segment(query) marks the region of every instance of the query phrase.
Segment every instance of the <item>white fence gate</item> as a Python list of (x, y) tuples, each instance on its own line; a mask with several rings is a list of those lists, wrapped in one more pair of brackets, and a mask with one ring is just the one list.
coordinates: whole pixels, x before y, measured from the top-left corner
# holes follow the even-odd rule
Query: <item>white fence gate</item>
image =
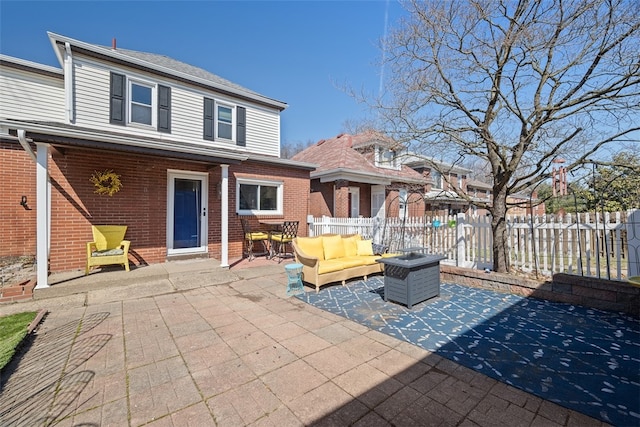
[[(527, 272), (539, 272), (546, 275), (561, 272), (572, 274), (621, 280), (629, 276), (640, 275), (640, 211), (634, 210), (627, 212), (601, 215), (585, 213), (557, 217), (550, 215), (542, 217), (507, 217), (507, 225), (510, 268)], [(453, 216), (422, 218), (333, 218), (329, 217), (309, 218), (309, 236), (328, 233), (347, 234), (359, 234), (366, 238), (388, 246), (391, 253), (401, 248), (420, 246), (426, 248), (428, 252), (446, 256), (445, 262), (465, 267), (483, 269), (493, 267), (491, 217), (467, 216), (460, 214)]]

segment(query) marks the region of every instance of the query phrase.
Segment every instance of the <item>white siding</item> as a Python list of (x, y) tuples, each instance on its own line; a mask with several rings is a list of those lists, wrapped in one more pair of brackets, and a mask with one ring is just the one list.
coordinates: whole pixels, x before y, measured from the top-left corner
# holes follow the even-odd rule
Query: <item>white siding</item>
[(56, 77), (44, 75), (3, 66), (0, 71), (0, 117), (19, 120), (37, 120), (63, 122), (65, 117), (64, 94), (64, 83), (62, 77)]
[(272, 155), (279, 156), (280, 151), (280, 118), (279, 111), (247, 107), (247, 150), (253, 153), (267, 155)]
[[(280, 116), (278, 110), (219, 95), (213, 92), (208, 92), (201, 88), (157, 77), (149, 73), (142, 73), (138, 70), (112, 67), (111, 64), (76, 56), (74, 60), (76, 125), (83, 127), (172, 140), (198, 145), (252, 152), (257, 154), (278, 156), (280, 139)], [(171, 87), (171, 134), (158, 132), (154, 129), (137, 126), (127, 126), (113, 125), (109, 123), (110, 70), (131, 77), (137, 77)], [(203, 137), (203, 101), (205, 97), (245, 107), (247, 111), (247, 139), (246, 148), (230, 143), (206, 141)]]

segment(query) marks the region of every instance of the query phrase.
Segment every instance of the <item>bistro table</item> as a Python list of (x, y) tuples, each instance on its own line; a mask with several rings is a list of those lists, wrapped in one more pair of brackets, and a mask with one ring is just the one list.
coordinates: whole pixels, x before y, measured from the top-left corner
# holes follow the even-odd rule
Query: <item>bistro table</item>
[(284, 219), (264, 219), (258, 221), (264, 230), (268, 233), (269, 237), (267, 241), (268, 248), (268, 252), (267, 259), (273, 258), (275, 254), (273, 247), (273, 243), (271, 239), (271, 233), (277, 231), (281, 231), (283, 225), (285, 221)]

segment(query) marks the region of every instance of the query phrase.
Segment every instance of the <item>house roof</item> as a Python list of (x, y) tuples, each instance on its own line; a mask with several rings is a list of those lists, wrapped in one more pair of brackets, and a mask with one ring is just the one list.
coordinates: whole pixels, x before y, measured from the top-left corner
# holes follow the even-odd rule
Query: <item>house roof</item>
[(436, 160), (430, 157), (415, 153), (408, 153), (403, 156), (403, 163), (410, 166), (415, 167), (423, 166), (424, 167), (434, 167), (441, 172), (445, 173), (468, 174), (472, 171), (470, 169), (455, 165)]
[(356, 135), (341, 134), (329, 139), (321, 140), (294, 156), (293, 160), (317, 164), (317, 169), (311, 173), (311, 179), (319, 179), (323, 182), (329, 182), (344, 179), (354, 182), (388, 185), (392, 182), (423, 184), (425, 181), (422, 175), (407, 166), (403, 165), (398, 170), (380, 167), (376, 167), (371, 156), (363, 154), (354, 148), (370, 145), (376, 142), (384, 142), (378, 134), (368, 132)]
[(469, 180), (468, 179), (467, 184), (468, 189), (469, 187), (486, 190), (492, 190), (493, 187), (492, 184), (483, 182), (478, 180)]
[(60, 63), (64, 67), (64, 61), (63, 56), (67, 42), (72, 50), (92, 56), (108, 58), (111, 62), (118, 62), (138, 68), (146, 69), (153, 72), (167, 75), (173, 78), (209, 88), (213, 90), (226, 93), (283, 110), (289, 106), (285, 103), (265, 96), (234, 83), (201, 68), (193, 66), (163, 55), (119, 48), (108, 47), (84, 42), (50, 32), (47, 33)]

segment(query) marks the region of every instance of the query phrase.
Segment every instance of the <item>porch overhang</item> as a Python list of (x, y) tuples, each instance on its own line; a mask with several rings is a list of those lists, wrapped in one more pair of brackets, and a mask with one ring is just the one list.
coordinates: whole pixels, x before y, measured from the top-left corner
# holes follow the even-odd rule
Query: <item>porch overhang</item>
[(345, 180), (350, 182), (374, 185), (381, 185), (388, 186), (395, 182), (400, 182), (408, 184), (424, 184), (424, 181), (400, 176), (387, 175), (378, 173), (374, 173), (343, 168), (333, 169), (313, 172), (309, 175), (311, 179), (319, 179), (321, 183), (334, 182), (340, 180)]
[(230, 151), (172, 140), (143, 137), (132, 137), (112, 132), (101, 131), (55, 123), (28, 122), (0, 119), (0, 128), (6, 129), (11, 134), (19, 129), (26, 131), (27, 138), (31, 140), (49, 144), (56, 148), (73, 147), (94, 149), (98, 150), (121, 151), (167, 158), (219, 164), (237, 164), (250, 158), (247, 154)]

